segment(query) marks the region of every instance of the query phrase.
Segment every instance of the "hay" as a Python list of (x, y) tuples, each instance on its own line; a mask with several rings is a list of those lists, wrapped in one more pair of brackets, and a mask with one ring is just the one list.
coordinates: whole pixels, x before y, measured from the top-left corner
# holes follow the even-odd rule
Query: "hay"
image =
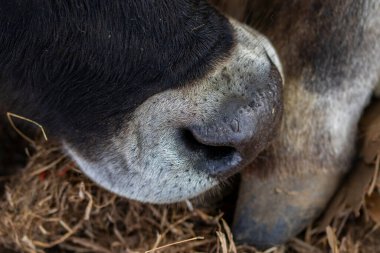
[[(228, 225), (223, 218), (223, 214), (216, 208), (192, 208), (185, 204), (180, 204), (173, 206), (162, 206), (143, 204), (121, 198), (104, 190), (93, 183), (81, 173), (72, 161), (62, 154), (57, 146), (48, 143), (43, 145), (37, 145), (34, 154), (30, 157), (25, 169), (7, 180), (4, 194), (0, 200), (0, 244), (3, 248), (12, 249), (18, 252), (99, 252), (103, 253), (120, 252), (258, 252), (252, 247), (235, 245)], [(347, 179), (322, 219), (315, 225), (308, 228), (300, 237), (292, 239), (286, 246), (269, 249), (267, 253), (294, 252), (302, 253), (311, 252), (376, 252), (380, 247), (380, 232), (376, 224), (380, 224), (380, 180), (379, 176), (380, 128), (365, 127), (362, 157), (356, 168)], [(373, 126), (380, 123), (380, 113), (375, 115), (369, 113), (372, 122), (363, 121), (365, 126)], [(380, 102), (372, 108), (380, 109)]]
[[(223, 214), (216, 208), (200, 209), (184, 204), (172, 206), (160, 206), (143, 204), (117, 197), (94, 184), (81, 173), (72, 161), (62, 154), (57, 146), (47, 143), (43, 145), (37, 145), (24, 170), (7, 179), (4, 193), (0, 201), (0, 245), (5, 248), (22, 252), (184, 252), (258, 252), (252, 247), (235, 245), (228, 225), (223, 219)], [(286, 252), (304, 253), (309, 252), (376, 252), (380, 247), (380, 191), (379, 165), (380, 161), (380, 102), (376, 102), (363, 118), (361, 135), (363, 143), (357, 166), (348, 177), (320, 221), (306, 230), (300, 237), (294, 238), (285, 246), (270, 249), (266, 251), (275, 253)]]
[[(24, 252), (44, 252), (44, 249), (55, 248), (77, 252), (144, 252), (170, 243), (184, 241), (175, 245), (165, 248), (165, 252), (195, 252), (195, 250), (216, 251), (212, 247), (218, 248), (216, 231), (225, 234), (220, 215), (210, 216), (201, 210), (190, 211), (184, 206), (167, 207), (141, 204), (118, 197), (96, 186), (83, 175), (70, 160), (63, 156), (54, 145), (40, 146), (35, 155), (31, 157), (26, 169), (22, 173), (12, 177), (7, 184), (5, 194), (0, 203), (0, 242), (3, 247), (14, 249)], [(202, 239), (199, 235), (206, 235)]]

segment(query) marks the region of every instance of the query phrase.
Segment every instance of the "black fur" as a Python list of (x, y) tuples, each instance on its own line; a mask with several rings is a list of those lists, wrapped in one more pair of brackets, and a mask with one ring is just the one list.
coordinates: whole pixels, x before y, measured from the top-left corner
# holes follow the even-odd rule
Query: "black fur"
[(43, 125), (50, 135), (61, 137), (77, 144), (97, 140), (103, 140), (105, 135), (118, 128), (127, 115), (147, 98), (163, 90), (183, 86), (193, 80), (200, 78), (210, 70), (215, 62), (227, 55), (233, 44), (232, 28), (226, 19), (212, 8), (206, 1), (190, 0), (115, 0), (111, 1), (95, 0), (14, 0), (0, 2), (0, 105), (10, 111), (32, 119)]

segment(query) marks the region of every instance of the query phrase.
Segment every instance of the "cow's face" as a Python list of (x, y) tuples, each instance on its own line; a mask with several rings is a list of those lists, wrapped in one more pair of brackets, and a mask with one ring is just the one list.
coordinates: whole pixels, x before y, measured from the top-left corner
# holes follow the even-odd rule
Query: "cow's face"
[(259, 34), (231, 20), (235, 43), (228, 56), (221, 60), (202, 78), (190, 82), (182, 87), (162, 91), (148, 98), (124, 121), (122, 126), (109, 143), (96, 149), (97, 158), (92, 160), (82, 155), (80, 150), (68, 146), (69, 151), (87, 175), (104, 187), (123, 196), (145, 202), (164, 203), (179, 201), (193, 197), (215, 186), (254, 159), (258, 153), (266, 146), (273, 136), (282, 112), (281, 87), (282, 89), (281, 67), (275, 52), (269, 42)]
[(120, 195), (146, 202), (165, 203), (179, 201), (193, 197), (215, 186), (251, 161), (266, 146), (273, 136), (282, 114), (282, 88), (281, 67), (273, 47), (263, 36), (237, 22), (229, 20), (218, 13), (204, 1), (181, 0), (175, 1), (113, 1), (109, 2), (94, 1), (69, 4), (64, 1), (51, 5), (47, 2), (43, 5), (17, 5), (10, 2), (3, 9), (2, 15), (9, 25), (1, 28), (3, 33), (10, 34), (2, 43), (4, 58), (12, 60), (0, 66), (2, 82), (11, 84), (0, 87), (0, 94), (10, 94), (0, 100), (19, 101), (19, 107), (11, 111), (36, 120), (42, 124), (49, 133), (62, 139), (68, 151), (87, 175), (102, 186)]

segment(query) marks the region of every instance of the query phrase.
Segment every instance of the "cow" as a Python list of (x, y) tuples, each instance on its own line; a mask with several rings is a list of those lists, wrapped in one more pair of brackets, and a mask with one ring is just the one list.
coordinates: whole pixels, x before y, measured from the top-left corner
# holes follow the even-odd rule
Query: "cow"
[(268, 149), (243, 172), (239, 199), (235, 216), (234, 232), (237, 240), (265, 248), (282, 243), (302, 230), (323, 211), (353, 162), (357, 124), (363, 110), (370, 100), (374, 89), (380, 85), (380, 1), (354, 0), (315, 0), (309, 1), (295, 0), (289, 1), (271, 0), (269, 1), (250, 1), (246, 15), (249, 23), (267, 37), (272, 42), (278, 53), (285, 77), (284, 96), (284, 115), (279, 134)]
[[(2, 110), (39, 123), (49, 137), (57, 139), (86, 175), (105, 189), (127, 198), (150, 203), (171, 203), (186, 200), (215, 189), (244, 168), (240, 198), (235, 220), (235, 234), (237, 239), (263, 248), (283, 242), (300, 230), (317, 215), (330, 198), (341, 177), (347, 170), (351, 158), (357, 121), (373, 90), (379, 73), (379, 2), (374, 0), (305, 1), (295, 0), (285, 4), (280, 1), (253, 1), (251, 21), (269, 18), (257, 30), (223, 15), (204, 0), (113, 0), (16, 0), (0, 2), (0, 106)], [(302, 194), (272, 194), (275, 188), (288, 187)], [(244, 207), (245, 197), (254, 203), (254, 210)]]

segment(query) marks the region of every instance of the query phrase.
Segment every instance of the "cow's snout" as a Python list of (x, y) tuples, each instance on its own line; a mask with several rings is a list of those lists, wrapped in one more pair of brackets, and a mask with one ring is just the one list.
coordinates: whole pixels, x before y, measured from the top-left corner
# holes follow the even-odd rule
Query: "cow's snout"
[(239, 100), (224, 104), (219, 116), (211, 122), (203, 124), (191, 126), (189, 129), (197, 140), (205, 145), (216, 146), (229, 146), (239, 150), (247, 143), (249, 143), (253, 136), (255, 131), (255, 116), (250, 107), (241, 103)]
[(90, 177), (112, 191), (137, 200), (158, 203), (174, 202), (194, 197), (212, 188), (251, 162), (275, 137), (282, 115), (282, 92), (283, 82), (281, 67), (279, 60), (273, 47), (265, 37), (237, 22), (231, 21), (235, 39), (234, 45), (225, 57), (220, 59), (210, 71), (200, 79), (190, 81), (179, 88), (169, 89), (158, 93), (145, 100), (126, 120), (121, 132), (112, 139), (112, 144), (105, 149), (114, 151), (104, 159), (93, 163), (78, 158), (77, 161)]
[(185, 145), (194, 152), (204, 153), (204, 161), (198, 163), (197, 167), (207, 172), (212, 176), (223, 178), (232, 174), (241, 167), (252, 160), (262, 146), (259, 142), (264, 141), (260, 131), (263, 127), (259, 124), (268, 124), (263, 118), (267, 115), (262, 115), (251, 106), (249, 102), (243, 99), (230, 99), (223, 103), (217, 116), (207, 122), (203, 122), (196, 124), (184, 129), (183, 134), (183, 140)]
[(221, 178), (226, 177), (235, 171), (243, 161), (241, 154), (233, 145), (227, 145), (219, 144), (216, 142), (210, 142), (205, 140), (193, 131), (189, 129), (185, 129), (182, 133), (182, 138), (181, 140), (188, 150), (195, 156), (202, 157), (196, 163), (196, 169), (205, 172), (211, 176)]

